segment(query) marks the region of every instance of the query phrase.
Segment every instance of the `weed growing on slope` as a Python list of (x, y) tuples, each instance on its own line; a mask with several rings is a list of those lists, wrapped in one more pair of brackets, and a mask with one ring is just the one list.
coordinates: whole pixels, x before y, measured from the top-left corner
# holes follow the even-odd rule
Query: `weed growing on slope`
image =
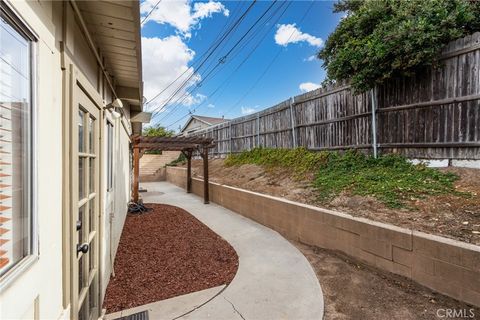
[(332, 152), (311, 152), (304, 148), (290, 149), (277, 149), (257, 148), (252, 150), (228, 157), (224, 163), (228, 166), (247, 164), (256, 164), (271, 168), (279, 167), (291, 169), (297, 177), (306, 177), (305, 173), (312, 172), (316, 175), (312, 184), (317, 191), (320, 201), (328, 201), (344, 191), (352, 195), (373, 196), (390, 207), (401, 207), (405, 205), (405, 201), (414, 198), (422, 198), (429, 195), (437, 195), (449, 193), (461, 194), (454, 189), (454, 181), (459, 178), (454, 174), (442, 172), (436, 169), (427, 167), (423, 164), (414, 165), (402, 156), (392, 154), (380, 156), (376, 159), (358, 152), (350, 151), (344, 153)]

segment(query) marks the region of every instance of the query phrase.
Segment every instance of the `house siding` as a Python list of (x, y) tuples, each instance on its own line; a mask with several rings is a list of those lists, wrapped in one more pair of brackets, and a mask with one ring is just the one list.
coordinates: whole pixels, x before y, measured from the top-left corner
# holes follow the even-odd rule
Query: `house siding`
[[(0, 278), (0, 319), (51, 319), (70, 318), (69, 275), (69, 257), (65, 255), (70, 236), (69, 231), (65, 229), (70, 213), (65, 204), (69, 196), (68, 164), (69, 150), (68, 138), (64, 137), (66, 131), (65, 111), (71, 107), (69, 85), (70, 74), (68, 64), (73, 64), (87, 79), (105, 104), (111, 103), (113, 95), (76, 21), (71, 7), (67, 5), (66, 12), (63, 2), (49, 1), (12, 1), (7, 3), (38, 37), (36, 48), (36, 71), (37, 77), (34, 83), (37, 93), (34, 109), (36, 113), (35, 148), (37, 179), (34, 195), (37, 200), (35, 209), (38, 250), (38, 255), (30, 265), (6, 282)], [(130, 113), (128, 102), (124, 109), (127, 118), (113, 119), (109, 111), (101, 112), (101, 123), (106, 126), (105, 118), (110, 118), (114, 126), (114, 157), (113, 176), (115, 177), (112, 197), (108, 204), (105, 195), (106, 171), (104, 157), (100, 154), (102, 172), (100, 179), (102, 183), (100, 193), (101, 202), (100, 223), (100, 291), (103, 298), (110, 276), (112, 262), (114, 258), (127, 212), (127, 205), (130, 198), (130, 144), (131, 126), (128, 117)], [(100, 136), (102, 155), (106, 147), (106, 140)], [(66, 18), (66, 30), (62, 29)]]

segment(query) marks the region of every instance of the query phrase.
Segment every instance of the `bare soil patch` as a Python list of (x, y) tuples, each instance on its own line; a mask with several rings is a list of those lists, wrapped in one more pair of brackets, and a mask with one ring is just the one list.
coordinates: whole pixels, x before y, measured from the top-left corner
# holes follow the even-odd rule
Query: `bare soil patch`
[[(295, 201), (346, 212), (354, 216), (366, 218), (432, 234), (443, 236), (470, 243), (480, 245), (480, 170), (467, 168), (446, 168), (441, 170), (454, 172), (461, 178), (455, 182), (455, 190), (472, 193), (470, 197), (466, 197), (453, 194), (426, 197), (425, 199), (408, 201), (407, 208), (395, 209), (389, 208), (373, 197), (353, 196), (346, 193), (342, 193), (330, 202), (320, 202), (312, 185), (313, 174), (302, 180), (295, 178), (293, 174), (287, 170), (278, 170), (266, 169), (261, 166), (249, 164), (245, 165), (228, 167), (224, 165), (222, 159), (215, 159), (210, 161), (210, 180), (219, 183), (284, 198)], [(202, 160), (194, 160), (192, 163), (194, 176), (201, 177), (203, 173)]]
[[(373, 268), (339, 253), (328, 250), (313, 247), (294, 242), (292, 243), (305, 255), (314, 269), (321, 285), (324, 296), (325, 312), (325, 319), (396, 319), (400, 320), (415, 319), (445, 319), (445, 309), (454, 309), (458, 312), (462, 312), (463, 317), (456, 317), (448, 319), (480, 319), (480, 309), (473, 307), (437, 293), (419, 285), (408, 279)], [(470, 317), (473, 313), (474, 317)]]
[(234, 249), (223, 239), (186, 211), (177, 207), (159, 204), (145, 204), (152, 210), (140, 215), (128, 214), (122, 233), (114, 265), (115, 277), (111, 276), (103, 306), (110, 313), (169, 298), (221, 285), (230, 283), (236, 274), (238, 267), (238, 257)]

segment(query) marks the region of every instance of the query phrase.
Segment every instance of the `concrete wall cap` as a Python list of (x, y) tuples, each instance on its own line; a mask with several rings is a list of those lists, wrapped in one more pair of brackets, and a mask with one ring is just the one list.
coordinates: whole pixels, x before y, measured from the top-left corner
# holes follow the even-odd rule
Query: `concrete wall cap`
[(413, 230), (413, 237), (423, 238), (424, 239), (436, 242), (439, 242), (444, 244), (462, 248), (465, 249), (475, 251), (479, 253), (480, 253), (480, 246), (469, 243), (467, 243), (456, 240), (435, 235), (429, 234), (419, 231), (417, 231)]

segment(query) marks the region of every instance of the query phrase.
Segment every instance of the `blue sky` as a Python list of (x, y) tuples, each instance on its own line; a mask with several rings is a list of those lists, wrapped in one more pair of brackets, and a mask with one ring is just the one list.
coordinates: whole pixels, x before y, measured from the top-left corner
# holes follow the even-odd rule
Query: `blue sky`
[[(206, 116), (233, 118), (269, 107), (303, 91), (313, 89), (326, 77), (320, 61), (314, 57), (328, 36), (340, 21), (342, 15), (332, 13), (333, 1), (295, 1), (283, 2), (259, 1), (253, 5), (243, 21), (229, 34), (202, 66), (203, 55), (250, 6), (252, 2), (240, 1), (214, 1), (162, 0), (147, 18), (142, 27), (142, 43), (145, 96), (148, 101), (163, 90), (158, 97), (147, 105), (146, 109), (156, 112), (152, 122), (177, 130), (188, 118), (189, 112)], [(146, 17), (159, 0), (146, 0), (141, 3), (142, 18)], [(238, 45), (234, 46), (255, 22), (268, 9), (263, 18)], [(165, 90), (167, 86), (180, 76), (179, 80)], [(218, 63), (221, 58), (226, 56), (223, 63)], [(226, 54), (233, 46), (233, 50), (227, 57)], [(180, 87), (185, 82), (186, 86)]]

